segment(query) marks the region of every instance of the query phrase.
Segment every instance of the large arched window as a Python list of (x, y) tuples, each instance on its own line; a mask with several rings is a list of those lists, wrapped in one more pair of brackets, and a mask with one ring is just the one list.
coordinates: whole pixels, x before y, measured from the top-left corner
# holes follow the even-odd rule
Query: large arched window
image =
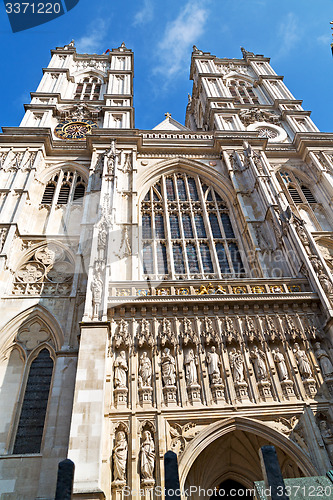
[(228, 83), (228, 87), (231, 94), (234, 99), (234, 104), (259, 104), (259, 100), (252, 86), (249, 82), (240, 80), (230, 80)]
[(310, 230), (317, 231), (327, 230), (331, 232), (331, 226), (330, 222), (326, 216), (324, 211), (322, 205), (318, 203), (310, 188), (303, 183), (299, 178), (289, 171), (280, 171), (277, 175), (281, 185), (287, 197), (290, 204), (294, 205), (300, 216), (307, 224)]
[(236, 239), (225, 203), (214, 189), (201, 182), (200, 177), (191, 177), (184, 174), (172, 174), (161, 177), (157, 183), (150, 188), (141, 204), (142, 220), (143, 266), (143, 274), (152, 278), (162, 278), (169, 277), (173, 279), (217, 278), (222, 276), (233, 277), (240, 276), (244, 271)]
[(82, 82), (79, 82), (76, 87), (74, 99), (79, 100), (99, 100), (102, 82), (96, 77), (85, 77)]

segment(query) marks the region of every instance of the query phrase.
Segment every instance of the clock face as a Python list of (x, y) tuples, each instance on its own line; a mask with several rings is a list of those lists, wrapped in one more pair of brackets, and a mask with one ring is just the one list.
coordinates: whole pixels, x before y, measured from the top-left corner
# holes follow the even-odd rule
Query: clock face
[(97, 124), (91, 120), (81, 119), (71, 119), (69, 120), (65, 120), (59, 123), (54, 130), (55, 136), (61, 139), (76, 140), (85, 140), (87, 135), (90, 134), (92, 129), (97, 127)]

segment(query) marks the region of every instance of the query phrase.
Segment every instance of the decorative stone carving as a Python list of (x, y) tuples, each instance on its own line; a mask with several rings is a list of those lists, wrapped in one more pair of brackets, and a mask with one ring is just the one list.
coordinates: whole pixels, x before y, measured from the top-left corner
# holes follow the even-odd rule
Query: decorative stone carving
[(163, 318), (162, 322), (161, 333), (161, 342), (162, 346), (167, 345), (165, 344), (169, 343), (174, 346), (177, 345), (177, 339), (176, 335), (171, 329), (171, 322), (167, 318)]
[(119, 249), (119, 251), (116, 255), (121, 259), (131, 256), (132, 254), (130, 243), (129, 235), (127, 226), (124, 226), (122, 230), (122, 237)]
[(255, 122), (266, 122), (270, 123), (279, 124), (280, 120), (279, 116), (275, 113), (270, 112), (262, 109), (256, 108), (246, 109), (240, 111), (239, 116), (243, 124), (247, 126)]
[(333, 434), (331, 430), (328, 425), (328, 424), (326, 420), (321, 420), (319, 424), (319, 426), (320, 432), (326, 448), (329, 458), (332, 464), (333, 464)]
[(147, 387), (151, 387), (152, 367), (151, 362), (148, 356), (147, 352), (143, 352), (141, 356), (140, 355), (139, 368), (139, 374), (138, 378), (139, 388)]
[(101, 274), (98, 269), (95, 268), (95, 271), (93, 275), (91, 284), (92, 298), (92, 319), (94, 320), (99, 318), (99, 310), (102, 300), (103, 285), (103, 281), (101, 277)]
[(206, 360), (208, 368), (208, 372), (210, 380), (210, 383), (215, 385), (218, 384), (222, 384), (221, 374), (220, 370), (221, 362), (218, 354), (217, 354), (215, 346), (213, 346), (212, 345), (210, 353), (209, 351), (206, 356)]
[(302, 379), (305, 380), (312, 377), (312, 370), (307, 355), (305, 351), (300, 349), (299, 343), (295, 343), (293, 351), (297, 362)]
[(107, 151), (104, 157), (104, 162), (106, 165), (106, 173), (109, 177), (114, 175), (115, 168), (116, 152), (116, 148), (115, 144), (116, 144), (115, 140), (112, 140), (110, 149)]
[(276, 348), (272, 350), (272, 353), (273, 359), (276, 364), (279, 377), (279, 380), (282, 381), (286, 380), (290, 377), (289, 376), (284, 356), (283, 355), (280, 351), (278, 347), (276, 347)]
[(220, 342), (220, 338), (218, 333), (214, 330), (212, 320), (209, 318), (205, 316), (204, 321), (204, 328), (202, 332), (202, 337), (203, 335), (205, 344), (209, 345), (210, 343), (214, 342), (218, 344)]
[(139, 331), (137, 335), (138, 346), (141, 347), (145, 344), (149, 346), (153, 346), (154, 344), (154, 337), (151, 331), (150, 330), (150, 325), (148, 321), (144, 318), (142, 318), (140, 326)]
[(122, 318), (119, 322), (117, 330), (114, 337), (115, 341), (115, 345), (118, 349), (121, 345), (125, 345), (127, 347), (131, 347), (132, 343), (132, 339), (130, 334), (128, 330), (128, 323), (123, 319)]
[(244, 382), (244, 362), (242, 354), (240, 350), (237, 351), (235, 347), (233, 347), (230, 352), (229, 355), (230, 367), (231, 367), (233, 379), (235, 383)]
[(28, 350), (32, 350), (36, 348), (39, 344), (46, 341), (50, 338), (50, 334), (43, 324), (38, 321), (35, 321), (29, 325), (25, 325), (20, 329), (16, 338), (17, 342), (21, 344)]
[(67, 254), (61, 247), (53, 244), (50, 244), (37, 248), (28, 261), (21, 266), (16, 272), (13, 290), (13, 293), (39, 294), (66, 295), (70, 292), (72, 279), (73, 279), (74, 267)]
[(165, 404), (169, 405), (168, 406), (177, 404), (177, 392), (175, 384), (176, 382), (176, 366), (175, 359), (168, 348), (165, 348), (162, 353), (161, 366), (163, 383), (164, 385), (162, 390), (163, 392)]
[(113, 457), (113, 486), (125, 485), (126, 483), (127, 460), (128, 454), (128, 445), (125, 432), (120, 429), (116, 434), (114, 447), (112, 455)]
[(162, 376), (164, 386), (175, 386), (176, 376), (175, 359), (168, 348), (166, 348), (163, 350), (161, 362)]
[(140, 467), (141, 485), (152, 485), (156, 482), (154, 480), (155, 458), (155, 448), (154, 441), (150, 432), (147, 430), (143, 432), (141, 443), (140, 452)]
[(199, 339), (197, 335), (194, 331), (192, 327), (192, 323), (190, 319), (186, 317), (183, 320), (183, 342), (185, 346), (190, 342), (191, 342), (196, 345), (200, 344), (199, 343)]
[(122, 171), (124, 173), (130, 173), (132, 170), (132, 154), (130, 153), (125, 153), (125, 157), (124, 164)]
[(189, 401), (193, 404), (202, 402), (201, 401), (200, 385), (198, 383), (197, 364), (198, 366), (198, 356), (194, 354), (193, 349), (189, 349), (184, 359), (185, 373), (186, 382), (189, 399)]
[(254, 368), (256, 376), (258, 382), (266, 380), (268, 380), (268, 376), (267, 369), (265, 361), (265, 355), (263, 351), (259, 350), (257, 346), (254, 346), (253, 350), (251, 350), (250, 354), (250, 358), (254, 366)]
[(84, 102), (80, 102), (74, 104), (57, 106), (56, 110), (56, 114), (62, 118), (62, 119), (67, 118), (73, 118), (81, 120), (82, 119), (96, 119), (100, 114), (101, 110), (101, 106), (92, 106)]
[(185, 451), (186, 446), (198, 433), (197, 427), (195, 423), (190, 422), (182, 426), (178, 424), (174, 423), (170, 424), (170, 435), (172, 439), (171, 442), (170, 449), (179, 456)]
[(128, 370), (128, 366), (126, 358), (126, 354), (125, 351), (121, 351), (117, 357), (116, 358), (114, 364), (114, 384), (115, 388), (127, 388), (127, 380), (126, 373)]
[(8, 231), (7, 228), (0, 228), (0, 253), (2, 252), (5, 241), (7, 234)]
[(314, 348), (315, 346), (315, 354), (319, 362), (322, 373), (324, 378), (326, 382), (332, 382), (333, 384), (333, 366), (329, 357), (329, 356), (326, 351), (321, 346), (320, 342), (316, 342)]

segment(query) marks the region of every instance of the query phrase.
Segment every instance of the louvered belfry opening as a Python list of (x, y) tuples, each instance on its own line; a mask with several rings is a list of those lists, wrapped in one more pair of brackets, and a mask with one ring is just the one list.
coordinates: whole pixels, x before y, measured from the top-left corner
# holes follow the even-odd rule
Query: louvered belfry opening
[(48, 400), (53, 369), (53, 361), (48, 350), (44, 348), (32, 363), (30, 369), (25, 391), (20, 418), (17, 431), (13, 452), (15, 454), (40, 453)]
[(51, 205), (52, 203), (55, 190), (55, 184), (51, 183), (48, 183), (45, 189), (41, 203), (43, 204), (47, 204)]

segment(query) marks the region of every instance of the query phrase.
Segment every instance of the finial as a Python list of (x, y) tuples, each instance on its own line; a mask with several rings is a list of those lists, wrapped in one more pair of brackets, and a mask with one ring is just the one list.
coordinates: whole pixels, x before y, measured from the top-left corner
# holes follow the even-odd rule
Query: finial
[(171, 117), (171, 113), (167, 112), (168, 113), (165, 113), (166, 118), (170, 118)]
[(126, 48), (126, 47), (124, 40), (119, 48)]

